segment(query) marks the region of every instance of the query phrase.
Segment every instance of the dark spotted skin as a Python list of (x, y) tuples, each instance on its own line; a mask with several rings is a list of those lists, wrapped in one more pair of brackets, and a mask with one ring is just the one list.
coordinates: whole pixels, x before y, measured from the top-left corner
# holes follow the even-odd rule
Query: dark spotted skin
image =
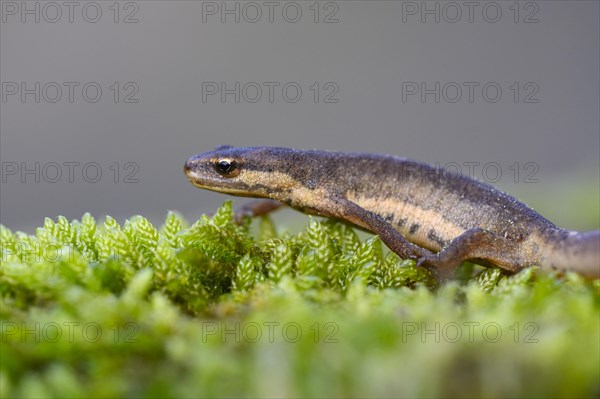
[[(485, 265), (496, 265), (512, 273), (533, 265), (563, 270), (573, 270), (593, 278), (600, 277), (600, 231), (577, 233), (561, 229), (516, 199), (488, 185), (464, 176), (398, 157), (372, 154), (325, 152), (267, 147), (239, 148), (225, 146), (191, 157), (183, 169), (194, 186), (235, 195), (271, 199), (267, 204), (247, 206), (243, 212), (250, 215), (267, 213), (284, 203), (304, 212), (341, 219), (378, 234), (387, 246), (401, 257), (416, 259), (420, 263), (445, 276), (466, 259)], [(215, 168), (216, 163), (224, 160), (237, 166), (232, 174), (224, 175)]]

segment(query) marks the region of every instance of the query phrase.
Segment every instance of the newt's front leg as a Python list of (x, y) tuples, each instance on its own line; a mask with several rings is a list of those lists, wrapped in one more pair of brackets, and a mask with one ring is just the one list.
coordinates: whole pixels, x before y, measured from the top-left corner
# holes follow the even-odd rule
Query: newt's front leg
[(353, 202), (339, 198), (335, 201), (338, 205), (337, 213), (333, 212), (333, 216), (353, 223), (359, 226), (367, 229), (378, 235), (387, 247), (403, 259), (413, 259), (417, 260), (423, 257), (431, 257), (435, 255), (428, 250), (410, 242), (397, 230), (388, 222), (378, 215), (361, 207)]
[(277, 201), (269, 199), (257, 199), (244, 203), (241, 207), (234, 209), (234, 218), (237, 224), (241, 224), (244, 217), (253, 217), (266, 215), (276, 210), (285, 205), (284, 203)]

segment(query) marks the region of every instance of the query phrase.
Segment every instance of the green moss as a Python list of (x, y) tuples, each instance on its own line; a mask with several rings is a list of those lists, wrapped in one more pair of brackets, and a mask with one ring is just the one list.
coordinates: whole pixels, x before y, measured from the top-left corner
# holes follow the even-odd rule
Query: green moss
[(176, 214), (170, 212), (159, 231), (140, 215), (120, 225), (112, 217), (99, 224), (87, 213), (80, 221), (46, 220), (33, 236), (1, 227), (0, 309), (1, 337), (0, 397), (216, 397), (241, 396), (264, 397), (467, 397), (596, 397), (600, 392), (600, 350), (599, 337), (600, 283), (571, 274), (562, 277), (531, 268), (509, 278), (496, 269), (484, 269), (464, 265), (457, 281), (438, 287), (428, 272), (388, 252), (376, 237), (361, 241), (352, 228), (339, 223), (309, 219), (306, 229), (295, 235), (280, 236), (270, 219), (262, 219), (255, 225), (232, 223), (231, 203), (227, 201), (211, 219), (205, 216), (190, 226)]

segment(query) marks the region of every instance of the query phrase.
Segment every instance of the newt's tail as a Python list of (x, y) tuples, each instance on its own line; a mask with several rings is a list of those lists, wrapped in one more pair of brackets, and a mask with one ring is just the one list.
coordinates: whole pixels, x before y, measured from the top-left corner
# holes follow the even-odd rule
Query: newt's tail
[(541, 266), (576, 272), (590, 278), (600, 278), (600, 230), (582, 233), (570, 232), (565, 230), (555, 231), (553, 239), (547, 242), (548, 247), (544, 249), (541, 261)]

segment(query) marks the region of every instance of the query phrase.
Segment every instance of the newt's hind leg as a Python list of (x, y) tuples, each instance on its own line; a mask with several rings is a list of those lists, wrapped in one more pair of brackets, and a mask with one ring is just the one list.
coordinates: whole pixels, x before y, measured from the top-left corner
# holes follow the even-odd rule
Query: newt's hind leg
[(445, 280), (452, 277), (454, 270), (465, 261), (472, 261), (475, 263), (481, 263), (485, 265), (493, 264), (511, 272), (517, 272), (523, 268), (520, 253), (521, 249), (519, 244), (506, 238), (480, 228), (475, 228), (467, 231), (455, 238), (445, 247), (438, 253), (432, 256), (426, 256), (419, 259), (418, 264), (423, 266), (433, 271), (440, 279)]

